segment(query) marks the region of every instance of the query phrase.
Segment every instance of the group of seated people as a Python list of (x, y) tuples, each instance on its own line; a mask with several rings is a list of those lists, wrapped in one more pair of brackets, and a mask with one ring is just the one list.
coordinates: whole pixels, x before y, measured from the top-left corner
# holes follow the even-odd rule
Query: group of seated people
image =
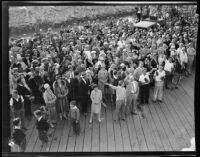
[[(102, 22), (98, 20), (88, 21), (75, 26), (61, 26), (60, 32), (53, 32), (50, 27), (46, 33), (41, 29), (31, 38), (16, 40), (12, 38), (9, 44), (10, 49), (9, 54), (9, 69), (10, 105), (12, 118), (20, 118), (22, 129), (26, 130), (25, 117), (30, 120), (33, 114), (32, 107), (34, 105), (39, 106), (42, 113), (48, 110), (48, 116), (47, 120), (52, 128), (54, 128), (58, 120), (67, 120), (69, 117), (71, 103), (79, 109), (81, 114), (87, 116), (90, 111), (90, 123), (92, 123), (93, 113), (97, 113), (99, 122), (101, 122), (100, 112), (102, 103), (106, 107), (112, 106), (115, 111), (114, 121), (126, 120), (126, 117), (132, 114), (137, 115), (144, 104), (149, 104), (150, 100), (161, 103), (163, 102), (163, 89), (176, 89), (180, 80), (191, 75), (196, 52), (196, 46), (198, 22), (193, 14), (188, 17), (173, 17), (177, 20), (164, 26), (158, 26), (147, 30), (134, 27), (133, 23), (121, 18), (109, 18)], [(190, 22), (184, 25), (180, 24), (183, 19), (186, 21), (190, 18)], [(151, 99), (149, 93), (151, 87), (153, 90), (153, 95)], [(42, 115), (39, 111), (35, 115)]]

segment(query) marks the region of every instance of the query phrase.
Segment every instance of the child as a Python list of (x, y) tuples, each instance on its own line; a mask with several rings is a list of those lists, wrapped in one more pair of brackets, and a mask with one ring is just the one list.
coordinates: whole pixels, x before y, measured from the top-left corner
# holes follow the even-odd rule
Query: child
[(9, 145), (14, 149), (12, 149), (15, 153), (15, 151), (18, 152), (24, 152), (26, 148), (26, 136), (22, 129), (21, 128), (21, 122), (20, 118), (15, 118), (13, 121), (14, 130), (13, 130), (11, 142), (10, 140)]
[(69, 115), (71, 122), (71, 124), (73, 128), (73, 132), (70, 136), (73, 136), (73, 133), (77, 134), (78, 136), (80, 133), (80, 125), (79, 121), (80, 117), (80, 112), (76, 105), (76, 100), (75, 102), (74, 100), (70, 102), (70, 110)]
[(42, 115), (42, 112), (40, 110), (36, 110), (34, 113), (35, 116), (37, 120), (36, 123), (36, 127), (38, 131), (39, 137), (39, 138), (42, 142), (42, 145), (40, 146), (44, 146), (43, 145), (48, 143), (48, 138), (47, 133), (50, 127), (49, 123), (46, 121)]

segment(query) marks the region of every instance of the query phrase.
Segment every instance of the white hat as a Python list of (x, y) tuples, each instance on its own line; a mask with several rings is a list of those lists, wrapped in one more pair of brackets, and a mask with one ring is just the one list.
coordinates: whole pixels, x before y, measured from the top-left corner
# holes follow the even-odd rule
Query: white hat
[(97, 52), (95, 51), (91, 51), (92, 54), (95, 54)]
[(45, 85), (44, 83), (44, 87), (46, 90), (49, 86), (50, 85), (46, 83)]

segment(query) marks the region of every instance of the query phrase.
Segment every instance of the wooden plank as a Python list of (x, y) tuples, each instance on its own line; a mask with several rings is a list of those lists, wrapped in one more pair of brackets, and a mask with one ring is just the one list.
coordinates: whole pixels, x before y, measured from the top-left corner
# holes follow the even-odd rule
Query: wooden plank
[(66, 152), (74, 152), (75, 148), (76, 137), (77, 137), (75, 133), (74, 135), (73, 131), (73, 128), (71, 124), (68, 126), (70, 127), (70, 131), (69, 135), (70, 135), (73, 133), (73, 136), (69, 137), (71, 136), (68, 137), (68, 141), (67, 145)]
[(172, 131), (168, 123), (168, 122), (164, 116), (162, 112), (158, 106), (160, 105), (158, 104), (155, 106), (152, 107), (156, 110), (157, 113), (160, 118), (161, 122), (163, 125), (164, 130), (166, 131), (167, 137), (168, 137), (174, 151), (178, 151), (179, 149), (177, 144), (175, 140), (175, 136), (174, 136)]
[(108, 152), (112, 152), (117, 151), (115, 147), (115, 136), (114, 131), (113, 112), (114, 108), (112, 109), (111, 105), (110, 104), (110, 109), (108, 108), (107, 107), (106, 112), (107, 122), (106, 120), (107, 124), (107, 129), (108, 145)]
[[(164, 151), (166, 150), (164, 146), (162, 145), (164, 145), (162, 140), (162, 136), (161, 138), (159, 133), (158, 130), (160, 129), (156, 127), (158, 126), (156, 126), (154, 121), (152, 117), (153, 117), (153, 116), (150, 111), (149, 109), (149, 105), (147, 105), (146, 109), (145, 107), (146, 111), (146, 112), (150, 113), (146, 115), (146, 119), (149, 126), (149, 130), (151, 134), (153, 137), (154, 141), (154, 145), (156, 149), (156, 151)], [(152, 105), (154, 104), (149, 104)]]
[(183, 83), (179, 84), (180, 87), (181, 85), (181, 87), (189, 97), (189, 99), (193, 100), (194, 98), (194, 88), (192, 88), (189, 86), (187, 86), (187, 83), (184, 83), (184, 86)]
[[(178, 128), (178, 132), (182, 133), (181, 134), (181, 137), (179, 138), (181, 138), (183, 143), (186, 144), (184, 143), (190, 139), (190, 137), (186, 128), (185, 129), (185, 124), (181, 122), (181, 120), (178, 115), (177, 112), (180, 112), (178, 111), (176, 112), (172, 106), (174, 105), (170, 104), (172, 103), (168, 101), (169, 97), (165, 102), (167, 102), (167, 104), (162, 106), (164, 107), (162, 108), (167, 108), (165, 109), (169, 108), (168, 109), (171, 114), (171, 118), (172, 117)], [(185, 145), (182, 147), (186, 147), (186, 145)]]
[[(120, 123), (118, 122), (114, 122), (114, 127), (115, 141), (115, 145), (116, 151), (123, 151), (123, 143), (121, 130)], [(116, 111), (114, 110), (113, 110), (114, 112)]]
[(131, 149), (131, 145), (129, 133), (127, 125), (127, 120), (126, 122), (124, 121), (120, 121), (120, 123), (122, 134), (123, 145), (124, 151), (129, 151), (133, 150)]
[(135, 127), (133, 121), (132, 116), (128, 116), (127, 119), (127, 125), (129, 133), (129, 135), (131, 146), (132, 151), (139, 151), (139, 146), (137, 137)]
[[(180, 87), (176, 90), (176, 93), (174, 90), (175, 94), (177, 93), (182, 97), (183, 96), (187, 96), (187, 99), (191, 99), (189, 101), (190, 103), (189, 104), (192, 108), (194, 105), (194, 98), (192, 99), (188, 96), (187, 95), (187, 94), (184, 90), (182, 86), (178, 86)], [(192, 104), (192, 102), (193, 102), (193, 103)]]
[(163, 114), (163, 115), (166, 119), (167, 120), (170, 127), (175, 138), (176, 144), (177, 142), (178, 150), (182, 150), (180, 149), (185, 147), (185, 143), (182, 132), (181, 133), (181, 128), (179, 128), (175, 122), (175, 119), (174, 119), (172, 114), (171, 113), (166, 107), (166, 105), (170, 105), (169, 104), (163, 103), (164, 104), (159, 103), (160, 105), (159, 104), (160, 109)]
[(92, 123), (90, 126), (89, 121), (89, 116), (87, 116), (85, 122), (85, 126), (84, 141), (83, 148), (83, 152), (90, 152), (91, 151), (91, 147), (92, 133)]
[[(177, 95), (176, 93), (177, 99), (175, 99), (173, 103), (176, 104), (177, 104), (177, 107), (178, 105), (180, 109), (182, 109), (187, 119), (189, 120), (191, 127), (194, 126), (194, 118), (192, 118), (191, 113), (192, 111), (189, 112), (188, 110), (190, 110), (187, 108), (191, 108), (186, 106), (185, 108), (185, 102), (183, 101), (182, 100), (183, 97), (179, 97), (178, 93)], [(173, 96), (170, 92), (169, 94), (171, 98)]]
[(160, 136), (164, 147), (166, 151), (172, 151), (173, 149), (170, 141), (169, 140), (168, 135), (167, 137), (166, 130), (164, 128), (162, 123), (154, 107), (155, 103), (154, 105), (149, 106), (149, 109), (151, 113), (153, 119), (158, 130), (157, 129), (159, 136)]
[(172, 97), (174, 95), (181, 101), (179, 102), (183, 103), (183, 105), (188, 112), (189, 112), (193, 119), (194, 117), (194, 100), (191, 100), (189, 99), (187, 94), (180, 93), (179, 91), (175, 91), (175, 90), (170, 93)]
[(75, 148), (75, 152), (82, 152), (83, 150), (84, 135), (85, 129), (85, 125), (86, 121), (85, 120), (85, 116), (81, 115), (80, 120), (80, 135), (77, 135)]
[(49, 152), (50, 150), (51, 145), (53, 140), (54, 134), (57, 126), (54, 127), (56, 128), (50, 128), (48, 132), (48, 138), (49, 140), (47, 144), (42, 147), (41, 152)]
[(63, 121), (58, 121), (58, 124), (56, 125), (55, 132), (53, 138), (53, 139), (49, 152), (57, 152), (58, 150), (61, 138), (61, 134), (64, 127), (64, 121), (62, 120)]
[(99, 129), (100, 125), (98, 121), (97, 122), (97, 117), (95, 121), (95, 119), (93, 119), (93, 123), (92, 127), (93, 125), (92, 134), (92, 142), (91, 151), (94, 152), (99, 152), (100, 146), (99, 141), (100, 141), (99, 137), (100, 139), (99, 134)]
[(135, 128), (137, 137), (140, 150), (141, 151), (148, 151), (148, 148), (146, 142), (145, 136), (142, 129), (140, 122), (140, 117), (139, 116), (135, 116), (131, 118), (133, 118), (134, 125), (135, 123)]
[(103, 106), (101, 109), (101, 116), (103, 119), (103, 120), (100, 125), (100, 152), (107, 152), (108, 150), (108, 145), (107, 147), (108, 142), (107, 139), (108, 141), (107, 132), (107, 124), (106, 126), (107, 122), (106, 111), (104, 110), (106, 110)]
[(68, 137), (70, 129), (70, 121), (68, 120), (66, 121), (64, 121), (64, 128), (62, 130), (60, 143), (58, 148), (58, 152), (65, 152), (66, 151), (66, 147), (68, 142)]
[(34, 130), (36, 126), (35, 125), (36, 119), (34, 118), (33, 117), (30, 123), (29, 121), (29, 124), (27, 128), (26, 135), (26, 142), (29, 143), (29, 141)]
[(194, 131), (191, 126), (190, 123), (185, 116), (184, 111), (181, 106), (179, 108), (178, 104), (179, 106), (179, 103), (173, 103), (176, 102), (175, 98), (171, 97), (169, 96), (171, 95), (166, 95), (166, 97), (164, 97), (164, 101), (166, 101), (168, 105), (166, 105), (170, 108), (172, 109), (170, 110), (175, 110), (173, 111), (177, 113), (173, 113), (178, 116), (179, 116), (180, 120), (180, 122), (181, 120), (184, 127), (185, 127), (189, 135), (192, 135)]
[(155, 149), (156, 151), (155, 144), (152, 134), (151, 134), (149, 126), (147, 122), (147, 118), (149, 114), (146, 109), (148, 107), (144, 106), (143, 108), (144, 110), (145, 116), (144, 120), (143, 118), (140, 118), (140, 122), (145, 136), (147, 146), (149, 151), (155, 151)]
[(32, 152), (38, 137), (38, 132), (35, 126), (33, 132), (34, 133), (32, 133), (26, 148), (26, 152)]

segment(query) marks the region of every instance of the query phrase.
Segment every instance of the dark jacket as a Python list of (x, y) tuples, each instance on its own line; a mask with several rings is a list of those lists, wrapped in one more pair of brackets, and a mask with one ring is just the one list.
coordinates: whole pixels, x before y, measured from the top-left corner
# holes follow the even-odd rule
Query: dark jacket
[(48, 122), (43, 118), (41, 118), (40, 121), (36, 121), (36, 127), (38, 130), (39, 131), (46, 131), (46, 133), (49, 129), (49, 127), (50, 127)]
[(13, 140), (15, 144), (20, 145), (21, 145), (23, 141), (26, 136), (25, 133), (21, 130), (23, 129), (14, 129), (12, 136), (12, 140)]
[(73, 98), (73, 79), (70, 78), (70, 82), (67, 81), (69, 80), (65, 80), (66, 84), (67, 87), (69, 91), (68, 94), (68, 99), (70, 102)]
[(73, 78), (72, 81), (72, 98), (77, 101), (78, 101), (79, 97), (79, 79), (77, 78)]
[(79, 97), (82, 98), (88, 98), (88, 92), (90, 89), (90, 84), (88, 79), (84, 81), (86, 81), (86, 85), (82, 79), (80, 79), (79, 90)]

